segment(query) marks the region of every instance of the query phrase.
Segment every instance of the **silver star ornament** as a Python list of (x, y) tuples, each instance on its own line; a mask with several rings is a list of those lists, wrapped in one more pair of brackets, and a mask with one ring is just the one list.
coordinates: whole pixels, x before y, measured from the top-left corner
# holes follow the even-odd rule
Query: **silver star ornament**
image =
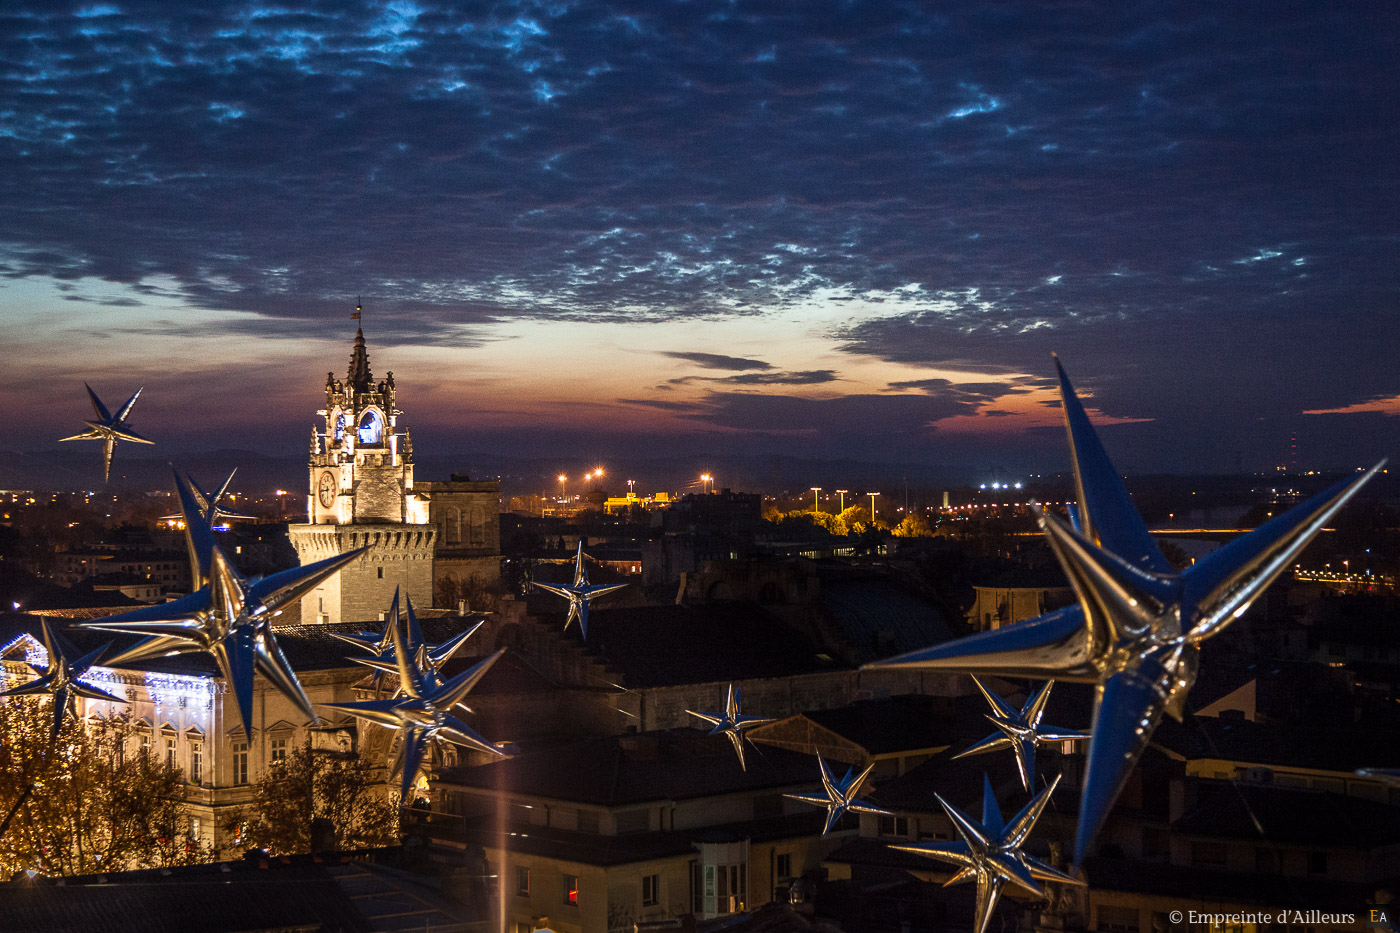
[(741, 712), (741, 688), (730, 682), (728, 689), (724, 713), (708, 713), (687, 710), (687, 713), (713, 725), (709, 735), (726, 734), (730, 740), (737, 754), (742, 770), (746, 771), (743, 744), (746, 738), (745, 732), (755, 727), (775, 721), (771, 718), (753, 717), (744, 717)]
[(363, 547), (326, 560), (263, 577), (242, 578), (213, 541), (206, 513), (201, 511), (188, 484), (177, 472), (175, 478), (195, 580), (200, 580), (202, 566), (208, 581), (189, 596), (164, 604), (146, 607), (85, 623), (82, 627), (147, 636), (111, 659), (108, 665), (119, 665), (186, 653), (208, 653), (213, 657), (235, 701), (247, 736), (251, 739), (254, 675), (260, 672), (312, 722), (319, 721), (294, 672), (277, 643), (271, 622), (278, 614), (363, 553)]
[(960, 841), (896, 844), (889, 848), (949, 863), (960, 869), (944, 886), (970, 881), (976, 882), (975, 933), (984, 933), (1005, 886), (1009, 884), (1034, 897), (1045, 898), (1045, 893), (1038, 881), (1049, 881), (1079, 885), (1083, 882), (1026, 853), (1022, 847), (1059, 782), (1059, 775), (1009, 822), (1005, 822), (989, 781), (984, 774), (983, 810), (981, 822), (974, 820), (939, 796), (935, 796), (960, 836)]
[(874, 764), (869, 765), (857, 776), (853, 776), (853, 768), (848, 767), (844, 777), (837, 779), (824, 759), (818, 754), (818, 759), (823, 787), (823, 794), (784, 794), (789, 798), (827, 809), (827, 818), (822, 835), (828, 834), (847, 811), (892, 816), (894, 812), (873, 806), (857, 797), (862, 785), (873, 769)]
[(406, 800), (427, 746), (436, 740), (444, 740), (463, 747), (507, 758), (506, 750), (482, 737), (456, 715), (457, 708), (490, 668), (506, 652), (503, 648), (456, 677), (443, 681), (431, 665), (422, 663), (427, 656), (421, 645), (416, 654), (411, 651), (401, 625), (394, 625), (390, 632), (400, 687), (405, 696), (323, 705), (396, 731), (399, 747), (394, 770), (401, 771), (401, 796)]
[[(236, 468), (228, 476), (221, 486), (212, 495), (208, 493), (190, 476), (186, 477), (190, 485), (196, 502), (201, 512), (206, 515), (211, 527), (227, 521), (255, 521), (257, 517), (223, 508), (220, 503), (236, 473)], [(179, 512), (159, 517), (157, 521), (180, 521), (183, 517)]]
[(104, 448), (104, 482), (109, 481), (111, 465), (117, 441), (122, 440), (151, 445), (155, 443), (133, 431), (125, 421), (143, 389), (138, 389), (113, 415), (106, 407), (91, 388), (85, 384), (96, 418), (86, 422), (89, 429), (80, 434), (60, 439), (61, 442), (90, 439), (102, 440)]
[(877, 662), (872, 665), (1095, 683), (1097, 689), (1075, 847), (1075, 863), (1081, 864), (1164, 712), (1180, 719), (1187, 695), (1196, 678), (1201, 644), (1238, 619), (1340, 509), (1385, 463), (1332, 487), (1222, 547), (1178, 574), (1160, 553), (1101, 444), (1062, 367), (1056, 362), (1073, 463), (1077, 497), (1076, 528), (1044, 510), (1037, 510), (1041, 526), (1080, 603), (1032, 619)]
[(565, 631), (574, 620), (578, 620), (583, 640), (587, 639), (588, 610), (592, 600), (627, 586), (627, 584), (605, 584), (591, 585), (588, 580), (582, 541), (580, 540), (577, 556), (573, 583), (566, 585), (555, 585), (536, 582), (534, 586), (565, 598), (569, 601), (569, 610), (564, 627)]
[(49, 694), (53, 701), (53, 722), (50, 734), (50, 746), (56, 740), (65, 714), (78, 718), (76, 703), (78, 697), (122, 703), (121, 699), (103, 690), (83, 683), (81, 679), (109, 646), (105, 644), (83, 656), (75, 658), (73, 650), (52, 628), (46, 619), (41, 619), (42, 637), (48, 660), (47, 670), (34, 680), (0, 693), (0, 698)]
[[(357, 657), (350, 659), (375, 669), (372, 681), (377, 696), (384, 673), (398, 673), (398, 668), (393, 634), (400, 622), (399, 591), (396, 587), (384, 631), (379, 637), (371, 633), (330, 633), (336, 638), (371, 652), (372, 656), (367, 658)], [(436, 646), (426, 644), (410, 598), (405, 596), (407, 625), (406, 646), (410, 656), (414, 658), (426, 675), (437, 676), (441, 669), (485, 622), (480, 621)], [(397, 696), (403, 694), (403, 687), (400, 683)]]
[(1035, 773), (1035, 754), (1038, 744), (1057, 744), (1089, 737), (1085, 732), (1041, 725), (1044, 709), (1054, 682), (1047, 682), (1040, 690), (1029, 697), (1023, 707), (1018, 709), (987, 687), (974, 676), (972, 680), (994, 711), (986, 716), (1000, 731), (952, 757), (956, 759), (1009, 748), (1014, 752), (1023, 787), (1029, 793), (1033, 788)]

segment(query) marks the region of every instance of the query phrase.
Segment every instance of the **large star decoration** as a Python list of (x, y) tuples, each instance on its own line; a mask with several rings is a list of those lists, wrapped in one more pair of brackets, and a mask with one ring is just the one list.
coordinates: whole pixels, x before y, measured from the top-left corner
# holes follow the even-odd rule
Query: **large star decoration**
[(995, 711), (986, 717), (1000, 730), (1000, 734), (994, 734), (952, 757), (956, 759), (1009, 748), (1015, 753), (1017, 766), (1024, 789), (1028, 792), (1032, 790), (1035, 776), (1035, 754), (1037, 746), (1043, 744), (1057, 744), (1089, 737), (1085, 732), (1041, 725), (1044, 709), (1054, 682), (1047, 682), (1038, 692), (1031, 695), (1019, 710), (983, 684), (974, 675), (973, 682)]
[(426, 653), (421, 649), (411, 653), (401, 625), (394, 625), (390, 632), (403, 698), (399, 697), (322, 705), (397, 731), (399, 750), (394, 768), (401, 771), (401, 796), (406, 800), (427, 746), (435, 740), (445, 740), (459, 746), (505, 757), (508, 752), (481, 736), (455, 714), (465, 697), (505, 652), (504, 648), (455, 677), (442, 682), (434, 667), (422, 663)]
[(79, 697), (123, 703), (121, 699), (107, 692), (84, 683), (81, 679), (111, 643), (105, 644), (83, 656), (74, 658), (72, 648), (51, 627), (47, 619), (41, 619), (43, 643), (48, 657), (48, 665), (44, 674), (29, 682), (0, 693), (0, 698), (49, 694), (53, 701), (53, 722), (50, 734), (50, 746), (56, 740), (65, 714), (78, 717), (75, 699)]
[(892, 816), (894, 812), (873, 806), (857, 797), (862, 785), (873, 769), (874, 764), (869, 765), (857, 776), (853, 776), (853, 768), (848, 767), (844, 777), (837, 779), (824, 759), (818, 755), (824, 794), (784, 794), (789, 798), (827, 809), (827, 818), (822, 835), (828, 834), (847, 811)]
[(1035, 897), (1044, 898), (1045, 893), (1038, 881), (1079, 884), (1083, 882), (1026, 853), (1022, 847), (1059, 782), (1059, 775), (1009, 822), (1005, 822), (989, 781), (984, 774), (983, 812), (980, 824), (936, 794), (937, 799), (959, 834), (962, 841), (894, 844), (890, 848), (950, 863), (960, 869), (946, 884), (950, 886), (971, 880), (976, 882), (976, 906), (975, 933), (984, 933), (1005, 886), (1010, 884)]
[(145, 607), (83, 624), (85, 628), (147, 636), (143, 640), (108, 661), (113, 666), (173, 655), (204, 652), (213, 656), (236, 702), (246, 735), (251, 739), (254, 674), (261, 673), (312, 722), (318, 719), (295, 674), (278, 645), (270, 622), (276, 615), (363, 553), (364, 548), (262, 578), (245, 579), (237, 573), (219, 548), (213, 544), (208, 522), (184, 479), (177, 472), (175, 480), (192, 561), (198, 580), (198, 566), (208, 564), (208, 582), (190, 595), (170, 603)]
[[(383, 674), (398, 672), (396, 650), (393, 640), (393, 633), (399, 624), (400, 614), (399, 591), (396, 587), (384, 631), (379, 637), (371, 633), (332, 633), (336, 638), (371, 652), (371, 657), (350, 659), (375, 669), (371, 682), (378, 697)], [(428, 645), (425, 641), (410, 599), (405, 596), (407, 625), (406, 648), (427, 676), (438, 676), (443, 666), (485, 622), (480, 621), (438, 645)], [(397, 695), (401, 695), (404, 689), (401, 683)]]
[(1057, 359), (1062, 398), (1072, 454), (1078, 504), (1078, 529), (1039, 509), (1040, 524), (1079, 598), (1078, 606), (871, 664), (1039, 679), (1095, 682), (1097, 690), (1075, 848), (1075, 864), (1081, 864), (1164, 712), (1180, 719), (1187, 694), (1196, 678), (1201, 643), (1236, 621), (1383, 463), (1355, 478), (1339, 483), (1176, 573), (1162, 555), (1136, 510)]
[(689, 714), (705, 721), (713, 726), (709, 734), (713, 735), (724, 734), (728, 736), (737, 754), (742, 770), (746, 770), (743, 743), (746, 739), (745, 732), (755, 727), (775, 721), (771, 718), (753, 717), (744, 717), (741, 712), (741, 688), (730, 682), (728, 689), (724, 713), (710, 713), (687, 710)]
[(88, 430), (80, 434), (60, 439), (61, 442), (89, 439), (102, 440), (104, 447), (104, 482), (109, 481), (111, 464), (118, 439), (149, 445), (155, 443), (133, 431), (125, 421), (143, 389), (138, 389), (114, 415), (110, 412), (91, 388), (85, 384), (96, 416), (94, 420), (87, 421)]
[(536, 582), (534, 586), (565, 598), (569, 601), (569, 610), (564, 627), (565, 631), (574, 620), (578, 620), (583, 639), (586, 641), (589, 606), (592, 600), (627, 586), (627, 584), (606, 584), (590, 585), (588, 578), (582, 540), (578, 547), (573, 583), (566, 585), (558, 585)]

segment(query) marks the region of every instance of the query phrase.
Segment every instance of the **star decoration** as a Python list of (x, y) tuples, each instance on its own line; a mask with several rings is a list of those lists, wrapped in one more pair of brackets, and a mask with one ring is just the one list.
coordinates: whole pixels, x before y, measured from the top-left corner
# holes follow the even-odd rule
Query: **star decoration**
[(25, 684), (0, 693), (0, 698), (44, 694), (50, 694), (53, 699), (53, 723), (50, 735), (50, 746), (56, 740), (65, 713), (78, 718), (75, 700), (77, 697), (118, 702), (125, 702), (118, 697), (80, 681), (87, 671), (110, 645), (106, 644), (83, 656), (74, 658), (72, 648), (51, 627), (47, 619), (41, 619), (43, 643), (48, 657), (48, 665), (44, 674)]
[[(190, 477), (186, 477), (189, 483), (196, 502), (202, 514), (206, 515), (211, 527), (227, 521), (255, 521), (257, 517), (225, 509), (219, 504), (226, 492), (236, 472), (236, 468), (213, 495), (206, 492)], [(183, 519), (179, 512), (162, 516), (157, 521), (178, 521)]]
[(85, 628), (142, 635), (147, 637), (107, 662), (116, 665), (181, 654), (202, 652), (212, 655), (234, 698), (247, 736), (251, 739), (254, 674), (261, 673), (312, 722), (319, 721), (295, 674), (278, 645), (270, 622), (276, 615), (363, 553), (363, 548), (263, 578), (243, 579), (212, 540), (212, 534), (189, 486), (177, 472), (175, 478), (192, 564), (208, 566), (208, 582), (190, 595), (170, 603), (145, 607), (83, 624)]
[[(371, 652), (373, 657), (351, 659), (376, 669), (372, 681), (377, 697), (384, 673), (397, 673), (398, 669), (392, 633), (399, 624), (399, 590), (396, 588), (384, 631), (379, 637), (369, 633), (331, 633), (336, 638)], [(406, 648), (426, 674), (437, 675), (441, 668), (485, 622), (481, 620), (439, 645), (426, 645), (410, 598), (405, 597), (407, 625)], [(399, 695), (404, 690), (400, 684)]]
[(955, 759), (1010, 748), (1015, 752), (1017, 766), (1024, 789), (1029, 793), (1033, 788), (1035, 772), (1034, 767), (1036, 747), (1041, 744), (1056, 744), (1089, 737), (1087, 732), (1040, 726), (1045, 706), (1054, 682), (1047, 682), (1038, 693), (1033, 694), (1019, 710), (997, 694), (991, 691), (974, 676), (972, 680), (994, 711), (986, 716), (1000, 731), (952, 757)]
[(976, 882), (976, 904), (975, 933), (984, 933), (1004, 888), (1008, 883), (1033, 896), (1044, 898), (1046, 894), (1037, 881), (1051, 881), (1077, 885), (1083, 882), (1024, 852), (1023, 845), (1060, 780), (1059, 775), (1009, 822), (1005, 822), (989, 781), (984, 774), (983, 814), (980, 824), (938, 796), (934, 795), (961, 837), (961, 841), (899, 844), (889, 848), (947, 862), (960, 869), (944, 886), (949, 886), (971, 880)]
[(853, 776), (853, 768), (848, 767), (844, 778), (836, 779), (828, 764), (818, 755), (824, 792), (820, 795), (785, 794), (784, 796), (809, 804), (827, 807), (827, 819), (822, 835), (829, 833), (846, 811), (892, 816), (893, 812), (873, 806), (857, 798), (861, 786), (873, 769), (874, 764), (869, 765), (857, 776)]
[(104, 447), (104, 482), (109, 481), (111, 464), (118, 439), (145, 444), (155, 443), (132, 431), (125, 421), (143, 389), (138, 389), (113, 416), (91, 388), (85, 384), (96, 416), (95, 420), (87, 421), (88, 430), (80, 434), (60, 439), (61, 442), (87, 439), (102, 440)]
[(1187, 695), (1196, 678), (1201, 644), (1238, 619), (1351, 497), (1383, 466), (1384, 461), (1356, 478), (1339, 483), (1176, 573), (1157, 548), (1057, 359), (1062, 399), (1071, 448), (1077, 496), (1077, 530), (1049, 512), (1038, 510), (1040, 524), (1080, 603), (1033, 619), (873, 663), (872, 667), (890, 666), (1096, 683), (1097, 690), (1076, 842), (1075, 864), (1082, 862), (1164, 712), (1180, 719)]
[(726, 734), (734, 746), (742, 769), (746, 771), (746, 765), (743, 748), (744, 734), (749, 729), (775, 721), (773, 718), (745, 717), (740, 713), (741, 688), (732, 683), (728, 687), (725, 709), (724, 713), (706, 713), (687, 710), (689, 714), (698, 717), (713, 726), (710, 735)]
[(445, 740), (462, 747), (507, 757), (505, 750), (483, 738), (454, 714), (467, 694), (505, 652), (504, 648), (450, 680), (442, 681), (433, 667), (421, 663), (428, 653), (420, 646), (416, 653), (411, 652), (401, 625), (395, 625), (389, 630), (401, 688), (406, 696), (324, 705), (370, 722), (388, 727), (398, 733), (399, 750), (394, 770), (401, 770), (401, 795), (406, 800), (427, 746), (435, 740)]
[(589, 604), (594, 599), (623, 588), (628, 584), (607, 584), (589, 585), (582, 540), (580, 539), (573, 582), (567, 585), (555, 585), (536, 582), (533, 586), (569, 599), (569, 610), (564, 627), (565, 631), (576, 618), (579, 622), (582, 636), (586, 641)]

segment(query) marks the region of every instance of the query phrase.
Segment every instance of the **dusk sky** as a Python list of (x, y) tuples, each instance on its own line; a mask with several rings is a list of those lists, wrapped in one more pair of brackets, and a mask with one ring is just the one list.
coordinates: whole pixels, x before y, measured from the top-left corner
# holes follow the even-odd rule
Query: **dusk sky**
[(84, 380), (113, 408), (144, 384), (131, 424), (170, 454), (229, 446), (299, 457), (330, 370), (345, 376), (359, 295), (375, 378), (392, 369), (418, 450), (622, 459), (707, 451), (1058, 470), (1069, 462), (1049, 383), (1056, 351), (1084, 393), (1121, 468), (1155, 472), (1265, 468), (1281, 461), (1296, 431), (1299, 467), (1352, 467), (1400, 452), (1400, 15), (1394, 3), (590, 3), (59, 4), (16, 1), (0, 9), (0, 304), (4, 327), (0, 422), (9, 450), (51, 450), (89, 416)]

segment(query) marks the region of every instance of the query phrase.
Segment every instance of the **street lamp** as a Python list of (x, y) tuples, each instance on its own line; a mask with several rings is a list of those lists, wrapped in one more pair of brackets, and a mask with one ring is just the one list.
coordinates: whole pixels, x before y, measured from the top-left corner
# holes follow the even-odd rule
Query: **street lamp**
[(559, 475), (558, 480), (561, 486), (561, 494), (560, 499), (561, 503), (566, 501), (566, 475)]
[(634, 490), (635, 480), (629, 479), (625, 482), (627, 482), (629, 489), (629, 498), (634, 497)]
[(712, 481), (712, 475), (708, 473), (704, 473), (700, 477), (702, 484), (702, 492), (708, 492)]
[(871, 520), (872, 526), (875, 521), (875, 500), (879, 493), (877, 492), (868, 493), (871, 499)]
[(840, 497), (840, 505), (839, 512), (844, 512), (844, 496), (848, 491), (844, 489), (839, 489), (835, 491), (837, 491)]
[(815, 512), (819, 511), (818, 494), (822, 489), (822, 487), (811, 487), (811, 489), (814, 493), (814, 507), (813, 511)]

